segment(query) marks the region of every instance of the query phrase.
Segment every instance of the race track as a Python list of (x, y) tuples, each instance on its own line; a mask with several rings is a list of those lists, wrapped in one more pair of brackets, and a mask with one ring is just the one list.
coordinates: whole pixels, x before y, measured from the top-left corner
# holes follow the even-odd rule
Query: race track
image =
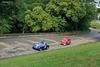
[[(100, 36), (99, 32), (98, 34), (99, 30), (93, 29), (91, 29), (91, 32), (84, 33), (82, 34), (72, 35), (68, 35), (64, 33), (65, 34), (61, 33), (63, 34), (52, 34), (54, 33), (49, 34), (45, 33), (47, 34), (37, 35), (31, 35), (23, 36), (19, 36), (13, 37), (15, 36), (11, 37), (1, 37), (0, 40), (0, 59), (8, 58), (9, 57), (22, 55), (26, 54), (30, 54), (39, 52), (40, 51), (33, 50), (32, 47), (33, 43), (34, 43), (38, 42), (43, 41), (47, 42), (50, 46), (50, 49), (49, 50), (57, 49), (62, 48), (75, 46), (83, 43), (91, 42), (95, 41), (100, 40)], [(67, 37), (71, 38), (72, 42), (71, 45), (67, 46), (61, 46), (60, 43), (61, 38), (65, 37), (63, 36), (69, 36)]]

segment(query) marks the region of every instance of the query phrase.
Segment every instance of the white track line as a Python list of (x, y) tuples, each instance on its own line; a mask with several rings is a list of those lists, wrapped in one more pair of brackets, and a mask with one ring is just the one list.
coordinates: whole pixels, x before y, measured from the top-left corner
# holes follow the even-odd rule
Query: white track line
[(0, 42), (0, 46), (1, 45), (5, 46), (9, 48), (10, 47), (11, 49), (12, 46), (3, 42)]
[(6, 47), (6, 48), (3, 49), (7, 49), (14, 48), (12, 46), (3, 42), (0, 42), (0, 45), (2, 45)]
[(27, 40), (28, 42), (33, 43), (38, 43), (38, 42), (30, 40)]
[(18, 42), (20, 41), (15, 41), (13, 42), (17, 45), (15, 46), (25, 46), (29, 47), (30, 45), (28, 43)]
[(53, 42), (55, 42), (50, 44), (58, 44), (58, 42), (54, 40), (44, 38), (38, 37), (36, 38), (41, 39)]
[(50, 41), (57, 43), (59, 43), (57, 41), (49, 39), (38, 37), (37, 38), (45, 40)]

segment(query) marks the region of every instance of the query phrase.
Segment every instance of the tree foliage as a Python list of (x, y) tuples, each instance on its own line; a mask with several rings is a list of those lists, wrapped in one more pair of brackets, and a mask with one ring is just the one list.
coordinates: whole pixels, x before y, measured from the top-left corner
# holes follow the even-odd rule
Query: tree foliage
[[(18, 32), (30, 32), (30, 30), (26, 24), (24, 23), (24, 19), (23, 19), (26, 11), (28, 10), (32, 10), (34, 8), (32, 7), (40, 6), (45, 7), (45, 5), (50, 1), (48, 0), (20, 0), (16, 1), (16, 2), (18, 6), (19, 11), (18, 12), (15, 18), (12, 29), (14, 29), (11, 31)], [(13, 30), (16, 29), (18, 30)]]
[(24, 32), (22, 33), (27, 32), (40, 32), (45, 31), (43, 32), (48, 31), (57, 31), (58, 33), (58, 31), (62, 32), (60, 31), (77, 30), (85, 30), (89, 28), (89, 24), (90, 24), (89, 22), (94, 19), (95, 19), (97, 10), (96, 9), (94, 0), (0, 0), (0, 33), (6, 33), (10, 32), (14, 33), (17, 32), (15, 33)]
[(9, 20), (12, 20), (14, 16), (15, 16), (17, 11), (17, 7), (15, 3), (15, 0), (0, 0), (0, 33), (5, 33), (10, 32), (11, 28), (11, 21)]
[(1, 19), (0, 22), (0, 34), (6, 33), (10, 32), (11, 25), (9, 23), (6, 19)]
[(92, 4), (89, 2), (90, 3), (86, 2), (82, 2), (79, 0), (51, 0), (51, 3), (50, 1), (46, 8), (46, 11), (50, 14), (57, 17), (60, 16), (63, 18), (65, 18), (66, 22), (68, 22), (69, 26), (68, 27), (69, 30), (74, 30), (85, 29), (86, 28), (87, 29), (89, 25), (88, 24), (89, 20), (94, 18), (96, 13), (96, 9), (94, 4)]
[[(57, 26), (58, 27), (60, 28), (62, 24), (64, 26), (64, 22), (63, 19), (55, 17), (53, 17), (48, 13), (45, 11), (44, 11), (42, 7), (36, 7), (32, 9), (34, 10), (30, 11), (31, 10), (26, 11), (25, 20), (26, 24), (31, 28), (32, 32), (43, 31), (48, 31), (53, 30), (58, 31), (61, 29), (57, 30)], [(56, 28), (56, 29), (55, 30), (55, 28)], [(63, 28), (64, 28), (64, 27), (63, 27)]]
[(97, 13), (97, 8), (96, 8), (94, 0), (83, 0), (83, 2), (81, 2), (82, 4), (85, 8), (86, 14), (82, 20), (81, 22), (83, 23), (80, 23), (80, 27), (78, 28), (83, 29), (88, 29), (90, 25), (91, 20), (96, 19)]

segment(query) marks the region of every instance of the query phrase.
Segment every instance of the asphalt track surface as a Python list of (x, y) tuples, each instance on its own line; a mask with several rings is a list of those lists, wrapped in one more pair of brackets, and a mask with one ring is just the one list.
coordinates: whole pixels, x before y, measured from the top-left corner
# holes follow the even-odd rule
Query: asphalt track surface
[[(100, 33), (98, 33), (100, 30), (94, 29), (91, 28), (91, 31), (89, 32), (79, 34), (75, 35), (67, 35), (66, 33), (58, 34), (60, 33), (56, 34), (52, 34), (54, 33), (49, 34), (45, 33), (47, 34), (33, 35), (22, 36), (10, 37), (1, 37), (0, 40), (0, 59), (4, 59), (10, 57), (16, 56), (30, 54), (37, 53), (40, 51), (33, 50), (32, 47), (33, 43), (34, 43), (38, 42), (43, 41), (47, 42), (50, 46), (50, 48), (46, 51), (57, 49), (69, 47), (71, 47), (84, 43), (92, 42), (96, 41), (100, 41)], [(67, 36), (70, 38), (71, 38), (71, 45), (65, 46), (60, 45), (60, 41), (63, 37)]]

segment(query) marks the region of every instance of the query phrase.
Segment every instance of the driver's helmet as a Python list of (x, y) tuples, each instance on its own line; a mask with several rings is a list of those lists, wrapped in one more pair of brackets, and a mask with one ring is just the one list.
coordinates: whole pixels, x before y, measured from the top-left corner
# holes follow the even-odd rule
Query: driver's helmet
[(41, 41), (41, 44), (46, 45), (47, 45), (47, 43), (43, 41)]

